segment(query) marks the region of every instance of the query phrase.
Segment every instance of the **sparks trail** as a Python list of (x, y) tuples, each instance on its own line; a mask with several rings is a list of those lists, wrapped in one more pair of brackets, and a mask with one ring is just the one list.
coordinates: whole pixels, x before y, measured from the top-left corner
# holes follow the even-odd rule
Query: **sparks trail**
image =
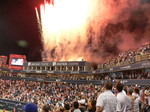
[[(36, 11), (39, 28), (41, 35), (43, 39), (44, 50), (42, 53), (43, 61), (59, 61), (84, 59), (91, 62), (99, 62), (112, 56), (116, 55), (121, 52), (127, 50), (136, 46), (137, 47), (146, 41), (150, 41), (148, 37), (149, 33), (148, 31), (150, 27), (149, 23), (150, 19), (148, 12), (150, 6), (147, 2), (147, 5), (136, 0), (120, 0), (116, 1), (112, 0), (79, 0), (49, 0), (40, 5)], [(141, 17), (137, 14), (142, 15)]]

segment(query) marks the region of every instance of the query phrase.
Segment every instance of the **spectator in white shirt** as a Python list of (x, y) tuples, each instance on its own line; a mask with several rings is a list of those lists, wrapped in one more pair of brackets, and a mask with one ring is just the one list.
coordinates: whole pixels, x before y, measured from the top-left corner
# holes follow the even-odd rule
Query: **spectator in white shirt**
[(122, 83), (118, 82), (116, 86), (117, 92), (118, 90), (117, 99), (118, 100), (116, 112), (126, 112), (127, 104), (127, 96), (122, 92), (124, 85)]
[(111, 82), (107, 82), (105, 85), (105, 91), (98, 96), (96, 106), (96, 112), (116, 112), (117, 100), (116, 96), (113, 94), (111, 90), (112, 90), (112, 86), (113, 86)]

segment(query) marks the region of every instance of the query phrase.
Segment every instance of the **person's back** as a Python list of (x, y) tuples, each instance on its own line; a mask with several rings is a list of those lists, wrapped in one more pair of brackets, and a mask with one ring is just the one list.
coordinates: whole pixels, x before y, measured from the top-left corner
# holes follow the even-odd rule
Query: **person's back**
[(126, 112), (127, 104), (127, 103), (126, 99), (127, 101), (126, 96), (123, 92), (119, 92), (117, 95), (118, 103), (117, 108), (117, 112)]
[(117, 83), (116, 88), (118, 92), (117, 96), (118, 104), (117, 102), (117, 107), (116, 111), (119, 112), (126, 112), (127, 104), (127, 96), (122, 92), (123, 88), (123, 84), (121, 83)]
[(126, 101), (127, 105), (126, 108), (126, 112), (132, 112), (132, 99), (128, 96), (126, 96)]
[[(135, 98), (136, 97), (132, 96), (133, 90), (132, 88), (129, 88), (127, 92), (127, 99), (128, 97), (131, 101), (131, 112), (134, 112), (134, 108)], [(130, 112), (128, 111), (130, 107), (127, 107), (127, 111)]]
[(115, 112), (116, 111), (117, 99), (115, 95), (109, 90), (107, 90), (105, 91), (99, 95), (99, 96), (97, 100), (101, 101), (100, 102), (96, 104), (98, 105), (101, 104), (99, 105), (103, 105), (104, 109), (103, 112)]
[(106, 90), (102, 93), (101, 93), (97, 99), (96, 107), (97, 107), (96, 111), (98, 112), (102, 112), (100, 111), (105, 112), (116, 112), (117, 100), (116, 96), (112, 93), (111, 88), (112, 90), (112, 83), (108, 82), (107, 82), (105, 86)]

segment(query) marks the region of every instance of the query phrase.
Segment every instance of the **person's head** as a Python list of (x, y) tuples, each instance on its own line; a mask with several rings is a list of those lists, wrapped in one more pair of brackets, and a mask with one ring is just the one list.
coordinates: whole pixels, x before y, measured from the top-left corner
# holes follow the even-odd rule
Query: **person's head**
[(134, 89), (135, 93), (138, 94), (139, 94), (139, 88), (137, 87), (135, 88)]
[(70, 105), (69, 104), (65, 104), (64, 107), (65, 110), (70, 110)]
[(96, 108), (96, 100), (89, 100), (88, 103), (88, 108), (91, 109)]
[(26, 112), (38, 112), (38, 107), (33, 103), (28, 103), (27, 105), (23, 107), (23, 110)]
[(92, 107), (96, 107), (96, 100), (92, 100), (91, 103)]
[(79, 103), (77, 102), (73, 102), (73, 107), (76, 109), (80, 108), (79, 107)]
[(42, 112), (49, 112), (50, 108), (50, 106), (48, 105), (44, 105), (42, 109)]
[(116, 88), (118, 92), (122, 92), (124, 85), (121, 83), (117, 83), (116, 86)]
[(64, 112), (64, 107), (61, 106), (59, 109), (59, 112)]
[(106, 90), (112, 90), (113, 84), (111, 83), (113, 82), (107, 81), (105, 85)]
[(133, 91), (133, 89), (132, 88), (128, 88), (127, 90), (127, 94), (130, 95), (132, 95)]

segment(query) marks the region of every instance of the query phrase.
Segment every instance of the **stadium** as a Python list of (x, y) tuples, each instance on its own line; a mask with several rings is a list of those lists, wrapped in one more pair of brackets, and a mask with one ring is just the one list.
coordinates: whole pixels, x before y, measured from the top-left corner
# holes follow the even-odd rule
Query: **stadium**
[[(149, 112), (150, 110), (150, 31), (150, 18), (149, 14), (150, 4), (149, 0), (137, 0), (125, 1), (121, 0), (117, 1), (110, 0), (110, 1), (105, 0), (103, 1), (95, 0), (95, 2), (88, 0), (79, 1), (77, 0), (67, 0), (61, 1), (55, 0), (35, 1), (31, 2), (31, 1), (20, 2), (19, 0), (15, 0), (14, 6), (12, 10), (16, 11), (15, 7), (17, 3), (21, 6), (20, 4), (26, 3), (27, 6), (31, 8), (34, 13), (31, 17), (36, 22), (33, 24), (29, 21), (37, 31), (35, 34), (35, 29), (32, 30), (31, 35), (37, 34), (34, 41), (30, 36), (26, 41), (26, 33), (21, 33), (21, 28), (26, 31), (25, 27), (20, 25), (17, 30), (17, 24), (14, 23), (15, 31), (11, 26), (10, 29), (17, 34), (7, 31), (7, 33), (0, 32), (0, 37), (3, 36), (7, 38), (7, 34), (12, 43), (5, 43), (7, 48), (3, 47), (3, 38), (0, 44), (1, 45), (0, 54), (0, 112)], [(22, 34), (22, 40), (13, 38), (15, 37), (12, 36)], [(2, 9), (8, 8), (10, 10), (7, 6), (9, 3), (7, 2), (2, 4)], [(41, 44), (37, 44), (36, 40), (38, 36)], [(19, 18), (20, 22), (24, 21), (24, 18)], [(17, 46), (11, 46), (14, 41)], [(0, 31), (6, 28), (0, 27)], [(8, 10), (4, 10), (3, 15), (5, 19), (4, 13)], [(11, 24), (10, 20), (6, 25)], [(3, 19), (0, 18), (0, 24)], [(135, 7), (131, 5), (135, 3)], [(94, 13), (96, 9), (98, 13)], [(19, 6), (18, 8), (22, 10)]]
[[(116, 80), (119, 80), (127, 86), (134, 86), (142, 88), (149, 87), (150, 85), (150, 48), (150, 44), (145, 44), (147, 45), (141, 46), (140, 50), (130, 57), (131, 49), (125, 56), (118, 58), (121, 60), (115, 60), (115, 58), (105, 63), (97, 65), (90, 64), (89, 62), (83, 61), (70, 61), (48, 62), (26, 62), (26, 57), (23, 55), (19, 55), (11, 54), (9, 58), (10, 58), (10, 65), (6, 65), (7, 60), (7, 56), (1, 56), (1, 74), (0, 78), (2, 87), (1, 90), (1, 109), (5, 108), (10, 111), (15, 111), (19, 112), (26, 103), (27, 102), (32, 102), (38, 100), (39, 106), (43, 103), (52, 102), (63, 102), (60, 100), (62, 96), (65, 100), (64, 91), (68, 88), (72, 89), (76, 92), (72, 94), (80, 94), (79, 97), (82, 97), (81, 92), (87, 98), (90, 93), (90, 97), (96, 97), (96, 91), (100, 91), (100, 87), (101, 89), (104, 84), (106, 80), (111, 80), (114, 84)], [(53, 91), (48, 87), (52, 87), (60, 89), (55, 93), (59, 96), (56, 96), (57, 101), (52, 101), (55, 99), (49, 99), (49, 97), (53, 97), (50, 93), (46, 93), (49, 91)], [(66, 100), (66, 102), (71, 101), (77, 99), (72, 97), (71, 99)], [(28, 94), (33, 96), (27, 96), (27, 90), (30, 93)], [(32, 91), (35, 91), (39, 93), (37, 95)], [(42, 90), (44, 93), (46, 94), (42, 94)], [(52, 105), (51, 108), (55, 108)], [(21, 59), (22, 61), (17, 62)], [(124, 58), (127, 60), (122, 60)], [(22, 89), (21, 87), (17, 85), (21, 85)], [(26, 88), (26, 86), (29, 87), (30, 88)], [(38, 92), (38, 87), (40, 90)], [(15, 90), (12, 89), (15, 87)], [(94, 91), (94, 93), (91, 92)]]

